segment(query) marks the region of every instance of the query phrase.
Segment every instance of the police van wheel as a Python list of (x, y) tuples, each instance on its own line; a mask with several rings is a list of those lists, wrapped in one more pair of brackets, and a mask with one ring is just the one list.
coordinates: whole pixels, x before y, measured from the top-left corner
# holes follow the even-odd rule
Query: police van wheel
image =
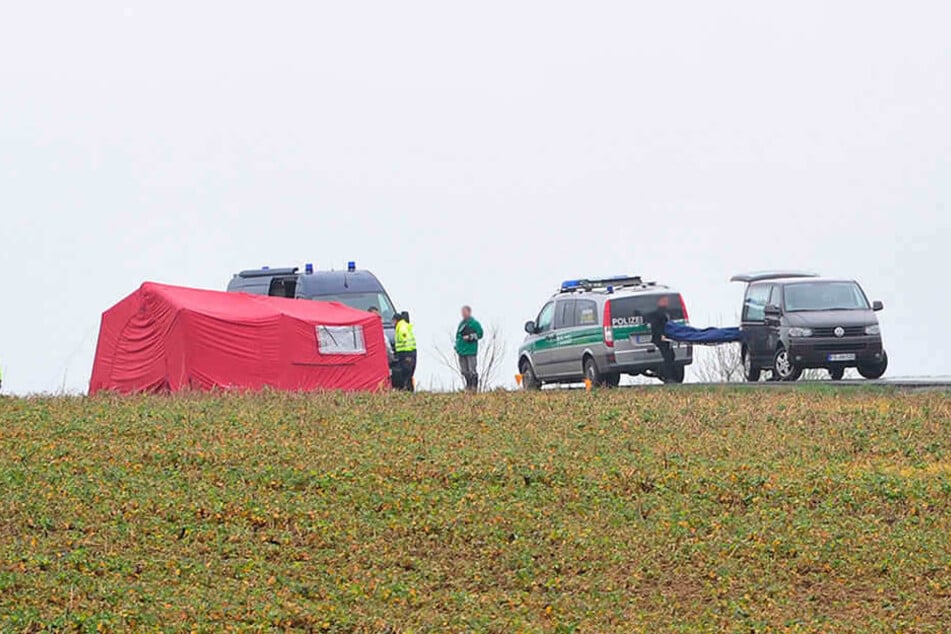
[(604, 385), (604, 381), (600, 372), (593, 358), (589, 356), (584, 358), (583, 367), (584, 376), (586, 380), (590, 381), (591, 385), (597, 387)]
[(522, 385), (527, 390), (538, 390), (541, 388), (541, 384), (535, 374), (530, 362), (523, 360), (520, 366), (520, 373), (522, 376)]
[(605, 386), (615, 388), (619, 386), (621, 377), (620, 373), (608, 373), (603, 376), (603, 382)]
[(681, 365), (675, 365), (674, 368), (673, 376), (669, 377), (661, 376), (663, 383), (668, 384), (679, 384), (684, 382), (685, 378), (685, 366)]

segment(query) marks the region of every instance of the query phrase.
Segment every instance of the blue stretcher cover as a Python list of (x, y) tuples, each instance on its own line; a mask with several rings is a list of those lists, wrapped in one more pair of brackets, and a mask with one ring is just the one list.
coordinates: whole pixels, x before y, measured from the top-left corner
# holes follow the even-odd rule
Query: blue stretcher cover
[(701, 329), (691, 327), (686, 325), (668, 321), (665, 327), (665, 337), (675, 341), (705, 344), (715, 344), (737, 342), (742, 341), (742, 333), (739, 327), (716, 328), (712, 327)]

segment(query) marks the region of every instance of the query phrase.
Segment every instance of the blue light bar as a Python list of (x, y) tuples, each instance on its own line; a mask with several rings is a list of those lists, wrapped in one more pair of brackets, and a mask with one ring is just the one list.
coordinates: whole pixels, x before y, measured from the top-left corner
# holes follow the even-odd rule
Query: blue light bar
[(605, 278), (587, 278), (572, 280), (567, 280), (562, 283), (560, 292), (565, 293), (581, 290), (591, 291), (595, 289), (603, 289), (612, 294), (616, 289), (643, 285), (642, 279), (638, 276), (619, 275)]
[(349, 261), (347, 267), (348, 272), (355, 272), (356, 270), (356, 265), (355, 261)]
[(574, 289), (581, 287), (583, 280), (567, 280), (562, 283), (561, 288), (562, 291), (566, 291)]
[(265, 265), (266, 266), (262, 266), (262, 270), (269, 270), (270, 268), (269, 266)]
[(312, 274), (314, 271), (314, 267), (312, 263), (306, 263), (305, 266), (305, 274)]

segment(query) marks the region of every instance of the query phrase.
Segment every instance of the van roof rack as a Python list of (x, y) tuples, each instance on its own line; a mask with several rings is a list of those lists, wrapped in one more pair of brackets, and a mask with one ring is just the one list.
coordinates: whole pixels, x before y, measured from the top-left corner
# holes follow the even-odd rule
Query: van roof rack
[(737, 274), (730, 278), (730, 282), (738, 282), (749, 283), (779, 279), (790, 278), (810, 278), (819, 277), (816, 273), (801, 271), (788, 271), (778, 270), (776, 271), (762, 271), (743, 274)]
[(278, 275), (292, 275), (298, 272), (298, 267), (273, 268), (264, 267), (260, 269), (245, 270), (238, 273), (238, 277), (245, 278), (266, 277)]
[(608, 290), (624, 288), (650, 286), (657, 285), (653, 282), (645, 284), (640, 276), (632, 276), (622, 275), (604, 278), (589, 278), (564, 281), (560, 288), (560, 293), (568, 293), (582, 291), (591, 291), (597, 289), (604, 289)]

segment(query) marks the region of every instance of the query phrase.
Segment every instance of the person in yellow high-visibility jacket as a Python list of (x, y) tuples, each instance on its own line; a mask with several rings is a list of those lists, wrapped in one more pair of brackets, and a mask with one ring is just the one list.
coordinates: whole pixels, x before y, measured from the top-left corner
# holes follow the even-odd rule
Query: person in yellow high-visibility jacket
[(407, 391), (414, 392), (414, 377), (417, 361), (417, 347), (413, 327), (409, 320), (408, 313), (404, 312), (394, 314), (395, 332), (394, 347), (400, 372), (396, 388)]

